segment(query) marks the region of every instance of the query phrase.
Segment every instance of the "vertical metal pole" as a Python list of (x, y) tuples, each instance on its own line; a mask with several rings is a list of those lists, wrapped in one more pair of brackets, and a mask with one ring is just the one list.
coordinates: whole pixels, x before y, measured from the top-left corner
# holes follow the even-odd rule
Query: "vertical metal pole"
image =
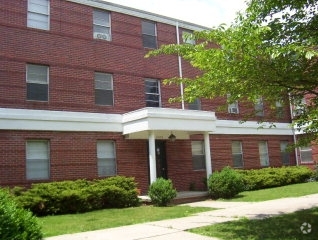
[[(182, 109), (185, 109), (184, 102), (184, 97), (183, 99), (184, 91), (183, 83), (180, 83), (180, 91), (181, 99)], [(179, 77), (181, 78), (183, 77), (182, 68), (182, 63), (181, 59), (182, 60), (180, 55), (178, 55), (178, 63), (179, 73)], [(178, 46), (180, 44), (179, 27), (178, 22), (176, 22), (176, 28), (177, 42)]]

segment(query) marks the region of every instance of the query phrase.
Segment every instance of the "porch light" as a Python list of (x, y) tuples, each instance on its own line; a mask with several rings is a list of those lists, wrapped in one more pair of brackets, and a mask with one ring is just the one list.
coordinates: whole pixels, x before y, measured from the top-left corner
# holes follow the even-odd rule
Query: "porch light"
[(170, 140), (168, 141), (174, 142), (176, 140), (176, 136), (175, 135), (171, 133), (168, 138)]

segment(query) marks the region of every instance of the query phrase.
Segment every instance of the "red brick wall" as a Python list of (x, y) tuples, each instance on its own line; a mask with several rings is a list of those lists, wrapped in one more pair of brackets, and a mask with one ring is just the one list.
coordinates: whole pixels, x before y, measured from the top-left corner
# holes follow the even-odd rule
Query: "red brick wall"
[[(121, 134), (113, 133), (61, 132), (15, 131), (0, 131), (0, 185), (28, 185), (35, 181), (26, 181), (25, 170), (25, 145), (27, 140), (42, 139), (50, 140), (50, 177), (49, 181), (55, 181), (84, 178), (89, 179), (94, 179), (98, 178), (97, 172), (96, 143), (97, 140), (114, 140), (116, 143), (117, 175), (129, 176), (133, 176), (138, 183), (138, 187), (142, 189), (143, 193), (147, 192), (149, 180), (148, 163), (148, 144), (146, 140), (131, 140), (125, 139)], [(262, 136), (234, 135), (230, 136), (220, 135), (210, 135), (212, 164), (213, 171), (219, 170), (228, 165), (232, 166), (231, 143), (232, 140), (241, 140), (243, 145), (244, 167), (247, 169), (256, 168), (260, 168), (258, 148), (258, 141), (264, 140), (268, 141), (269, 154), (270, 158), (270, 167), (276, 167), (281, 166), (280, 153), (280, 141), (291, 140), (289, 136)], [(192, 183), (198, 191), (204, 189), (203, 179), (206, 177), (206, 171), (201, 170), (197, 171), (193, 170), (192, 163), (191, 144), (190, 140), (177, 140), (173, 142), (166, 141), (166, 152), (168, 172), (168, 176), (173, 182), (177, 190), (189, 190)], [(293, 154), (291, 154), (291, 165), (295, 165), (295, 159)], [(202, 136), (194, 136), (193, 139), (202, 139)]]
[(27, 140), (49, 140), (50, 144), (50, 179), (47, 181), (56, 181), (78, 179), (84, 178), (87, 179), (94, 179), (98, 178), (97, 169), (96, 144), (97, 140), (114, 140), (116, 143), (116, 152), (118, 175), (130, 176), (134, 176), (142, 189), (146, 189), (148, 185), (148, 181), (147, 177), (148, 171), (147, 141), (143, 140), (138, 141), (124, 140), (122, 134), (112, 133), (98, 133), (76, 132), (60, 132), (16, 131), (0, 131), (0, 184), (13, 186), (16, 185), (28, 185), (36, 181), (26, 180), (25, 169), (25, 146)]
[[(27, 0), (0, 0), (0, 32), (5, 34), (0, 34), (0, 107), (110, 113), (124, 113), (145, 107), (144, 78), (163, 79), (178, 76), (178, 56), (161, 56), (145, 59), (144, 55), (150, 50), (143, 48), (141, 34), (141, 19), (111, 11), (112, 41), (94, 40), (92, 22), (93, 8), (87, 6), (60, 0), (51, 0), (50, 31), (27, 28)], [(31, 181), (25, 181), (25, 142), (29, 139), (50, 139), (51, 181), (69, 179), (86, 178), (90, 179), (97, 178), (96, 151), (96, 140), (101, 139), (111, 139), (116, 141), (118, 175), (134, 176), (143, 192), (147, 192), (148, 182), (148, 157), (146, 140), (125, 140), (121, 134), (113, 133), (10, 131), (0, 131), (0, 185), (29, 185)], [(227, 165), (231, 165), (231, 140), (243, 140), (245, 168), (259, 168), (258, 140), (268, 140), (271, 166), (280, 166), (279, 140), (293, 140), (288, 136), (271, 136), (211, 135), (212, 170), (218, 170)], [(175, 143), (167, 142), (168, 177), (172, 179), (177, 190), (188, 190), (193, 183), (197, 189), (203, 189), (204, 185), (202, 179), (207, 176), (205, 171), (193, 171), (192, 165), (190, 141), (177, 140)], [(49, 65), (49, 102), (26, 101), (26, 63), (28, 63)], [(114, 82), (114, 106), (96, 106), (94, 98), (94, 71), (112, 73)], [(218, 107), (225, 103), (225, 98), (218, 98), (213, 101), (202, 99), (202, 110), (217, 112), (218, 119), (240, 119), (243, 113), (253, 112), (253, 106), (240, 103), (240, 115), (220, 111)], [(157, 22), (158, 44), (176, 43), (175, 27)], [(182, 108), (180, 103), (168, 103), (169, 98), (178, 96), (180, 92), (179, 86), (161, 86), (162, 107), (171, 108)], [(192, 77), (198, 74), (186, 61), (182, 62), (184, 76)], [(288, 106), (285, 108), (286, 115), (280, 122), (288, 122), (290, 118)]]
[[(258, 141), (267, 141), (268, 146), (269, 158), (269, 162), (271, 167), (277, 167), (282, 166), (281, 158), (280, 153), (280, 141), (288, 141), (293, 144), (292, 136), (288, 136), (252, 135), (211, 135), (211, 143), (212, 166), (213, 170), (221, 170), (225, 166), (233, 166), (232, 161), (231, 142), (235, 140), (242, 141), (244, 167), (244, 169), (254, 169), (261, 168), (259, 155)], [(296, 164), (294, 152), (290, 152), (290, 165), (294, 165)]]
[[(6, 32), (0, 36), (1, 47), (0, 56), (0, 99), (1, 107), (95, 112), (112, 113), (123, 113), (145, 107), (144, 82), (145, 78), (163, 79), (178, 76), (178, 57), (165, 55), (145, 59), (144, 55), (150, 50), (143, 48), (141, 34), (141, 19), (115, 12), (111, 12), (112, 32), (112, 42), (93, 39), (92, 15), (94, 11), (92, 7), (59, 0), (51, 1), (50, 30), (46, 31), (26, 27), (27, 11), (27, 0), (8, 1), (0, 0), (0, 32)], [(27, 63), (42, 64), (49, 66), (49, 102), (26, 101), (26, 75), (25, 71)], [(99, 106), (95, 104), (94, 95), (94, 71), (112, 73), (114, 81), (114, 106)], [(202, 110), (211, 111), (216, 111), (219, 119), (241, 119), (244, 113), (251, 113), (253, 106), (240, 104), (240, 114), (229, 114), (218, 109), (225, 101), (222, 97), (213, 101), (207, 100), (202, 100)], [(158, 44), (176, 43), (176, 27), (161, 23), (157, 23)], [(179, 96), (180, 92), (179, 86), (162, 86), (162, 107), (175, 108), (181, 108), (181, 103), (168, 103), (169, 98)], [(189, 63), (182, 61), (183, 75), (189, 77), (196, 76), (200, 72), (191, 67)], [(289, 112), (287, 106), (285, 118), (278, 120), (284, 122), (289, 122)]]

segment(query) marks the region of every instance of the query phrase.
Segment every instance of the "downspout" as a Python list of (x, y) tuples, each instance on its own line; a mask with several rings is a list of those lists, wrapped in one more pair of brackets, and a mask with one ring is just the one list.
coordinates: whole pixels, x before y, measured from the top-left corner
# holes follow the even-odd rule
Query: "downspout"
[[(184, 89), (182, 81), (180, 84), (180, 89), (181, 101), (183, 111), (185, 109), (184, 102)], [(178, 53), (178, 63), (179, 73), (179, 77), (181, 78), (183, 77), (182, 70), (182, 63), (181, 59), (182, 60), (180, 55)], [(177, 40), (177, 44), (180, 45), (179, 29), (179, 25), (177, 21), (176, 23), (176, 30)]]
[[(291, 121), (293, 121), (293, 109), (290, 93), (288, 93), (289, 102), (289, 106), (290, 110)], [(298, 149), (299, 148), (295, 148), (294, 155), (295, 153), (296, 165), (299, 166), (299, 164)], [(293, 125), (291, 126), (292, 128), (293, 137), (294, 145), (296, 145), (297, 140), (296, 138), (295, 129)]]

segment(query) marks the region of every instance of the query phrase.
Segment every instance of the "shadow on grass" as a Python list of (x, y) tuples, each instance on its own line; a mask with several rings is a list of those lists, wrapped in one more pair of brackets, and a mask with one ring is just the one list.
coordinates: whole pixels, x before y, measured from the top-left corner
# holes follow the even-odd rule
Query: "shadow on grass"
[[(295, 213), (283, 215), (275, 217), (259, 220), (239, 219), (241, 220), (218, 224), (192, 230), (190, 231), (199, 234), (223, 239), (240, 240), (275, 240), (296, 240), (300, 239), (309, 240), (314, 240), (318, 239), (318, 208), (312, 208), (314, 209), (300, 211)], [(306, 224), (301, 230), (301, 226), (305, 223), (309, 223), (311, 226), (310, 230)]]

